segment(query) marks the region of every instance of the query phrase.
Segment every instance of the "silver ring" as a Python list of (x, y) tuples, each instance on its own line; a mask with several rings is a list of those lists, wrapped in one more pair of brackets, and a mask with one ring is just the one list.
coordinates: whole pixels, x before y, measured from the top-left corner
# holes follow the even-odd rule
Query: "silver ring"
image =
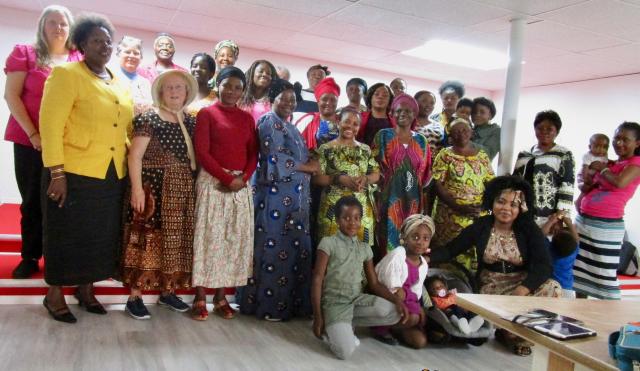
[(48, 196), (52, 197), (55, 197), (55, 193), (52, 193)]

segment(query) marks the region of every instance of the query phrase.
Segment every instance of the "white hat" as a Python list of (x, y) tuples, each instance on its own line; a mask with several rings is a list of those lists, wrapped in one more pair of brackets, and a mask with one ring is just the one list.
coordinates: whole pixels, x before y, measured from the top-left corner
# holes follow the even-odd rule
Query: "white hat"
[(188, 72), (176, 69), (172, 69), (170, 70), (166, 70), (157, 76), (152, 85), (151, 90), (154, 106), (160, 107), (161, 101), (161, 89), (163, 81), (169, 76), (175, 74), (180, 75), (187, 83), (187, 96), (184, 104), (182, 108), (188, 106), (195, 98), (199, 89), (198, 84), (194, 77), (190, 74)]

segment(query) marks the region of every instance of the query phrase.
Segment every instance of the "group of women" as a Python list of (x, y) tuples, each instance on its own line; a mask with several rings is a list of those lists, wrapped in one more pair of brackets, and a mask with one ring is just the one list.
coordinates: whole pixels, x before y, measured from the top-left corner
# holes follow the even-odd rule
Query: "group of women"
[[(53, 318), (66, 322), (77, 321), (65, 303), (62, 286), (79, 286), (75, 296), (90, 313), (107, 313), (93, 295), (93, 283), (113, 276), (132, 291), (125, 310), (136, 319), (151, 317), (141, 298), (142, 290), (160, 290), (159, 304), (180, 312), (191, 311), (192, 319), (207, 320), (206, 287), (215, 289), (214, 312), (228, 320), (236, 314), (225, 298), (225, 288), (245, 286), (238, 294), (241, 312), (276, 321), (311, 315), (309, 292), (314, 247), (321, 238), (336, 233), (335, 202), (344, 195), (354, 195), (364, 207), (359, 238), (373, 247), (377, 260), (401, 244), (399, 231), (404, 219), (413, 214), (432, 214), (437, 228), (431, 245), (433, 263), (455, 261), (455, 267), (478, 275), (481, 293), (556, 296), (558, 291), (551, 278), (551, 263), (539, 225), (558, 210), (569, 210), (573, 199), (574, 163), (571, 152), (555, 143), (562, 123), (554, 111), (542, 111), (533, 122), (538, 144), (519, 155), (513, 177), (494, 177), (490, 159), (495, 155), (494, 104), (483, 97), (471, 102), (470, 114), (458, 109), (465, 91), (461, 83), (445, 82), (439, 92), (445, 109), (431, 116), (437, 96), (424, 90), (412, 97), (381, 82), (368, 88), (362, 79), (353, 79), (346, 85), (351, 103), (338, 111), (339, 85), (326, 75), (314, 85), (313, 94), (319, 109), (291, 122), (299, 93), (290, 82), (277, 78), (277, 69), (265, 59), (254, 62), (246, 74), (234, 67), (240, 49), (229, 39), (217, 44), (214, 55), (195, 53), (188, 71), (172, 63), (176, 45), (170, 35), (160, 34), (153, 44), (157, 61), (141, 69), (142, 45), (140, 40), (125, 36), (116, 48), (121, 68), (113, 71), (106, 66), (112, 54), (113, 28), (105, 18), (87, 15), (75, 22), (66, 7), (48, 6), (40, 17), (36, 45), (17, 45), (7, 60), (6, 96), (11, 115), (5, 138), (14, 142), (16, 175), (22, 198), (23, 259), (13, 275), (24, 278), (35, 271), (44, 247), (46, 282), (51, 286), (43, 303)], [(592, 205), (613, 192), (622, 192), (621, 211), (639, 183), (638, 151), (640, 136), (637, 123), (619, 127), (613, 142), (619, 161), (600, 168), (599, 184), (581, 202), (582, 219), (611, 221), (618, 229), (623, 215), (619, 209), (614, 215)], [(584, 287), (600, 280), (596, 255), (581, 252)], [(176, 295), (176, 290), (194, 287), (196, 294), (191, 308)], [(589, 241), (590, 221), (579, 221), (581, 236)], [(364, 96), (366, 111), (358, 102)]]

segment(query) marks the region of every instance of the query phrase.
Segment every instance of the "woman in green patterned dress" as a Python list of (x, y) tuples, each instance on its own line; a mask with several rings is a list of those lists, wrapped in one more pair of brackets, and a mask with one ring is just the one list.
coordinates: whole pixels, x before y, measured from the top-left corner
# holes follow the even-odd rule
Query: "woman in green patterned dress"
[(339, 137), (322, 145), (317, 150), (320, 166), (320, 173), (313, 178), (314, 184), (325, 187), (322, 192), (318, 216), (318, 242), (322, 237), (334, 235), (338, 229), (334, 215), (334, 207), (337, 200), (346, 195), (354, 195), (363, 206), (362, 225), (358, 237), (369, 245), (373, 244), (374, 236), (373, 191), (375, 184), (379, 179), (379, 172), (378, 165), (373, 156), (370, 147), (365, 144), (355, 141), (361, 122), (360, 114), (352, 108), (344, 108), (340, 114), (339, 131)]

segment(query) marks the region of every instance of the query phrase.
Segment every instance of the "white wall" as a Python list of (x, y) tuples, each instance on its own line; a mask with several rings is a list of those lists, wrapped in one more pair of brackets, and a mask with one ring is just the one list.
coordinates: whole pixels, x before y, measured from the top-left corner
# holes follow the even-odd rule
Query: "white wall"
[[(301, 81), (307, 87), (306, 72), (309, 66), (320, 63), (330, 66), (331, 74), (343, 90), (339, 105), (347, 105), (347, 100), (344, 91), (344, 86), (351, 77), (357, 76), (366, 80), (370, 86), (377, 82), (384, 82), (388, 83), (394, 78), (398, 76), (405, 78), (408, 82), (408, 92), (411, 94), (424, 89), (436, 92), (441, 82), (415, 78), (409, 76), (378, 71), (337, 64), (325, 61), (307, 59), (293, 56), (252, 49), (243, 48), (240, 44), (240, 54), (237, 66), (245, 71), (255, 59), (267, 59), (275, 65), (284, 65), (290, 69), (292, 81)], [(38, 14), (9, 8), (0, 7), (0, 11), (3, 15), (3, 21), (0, 25), (0, 56), (5, 59), (16, 43), (28, 43), (33, 41)], [(11, 143), (2, 141), (0, 147), (0, 203), (20, 203), (20, 197), (15, 181), (13, 169), (13, 148)], [(176, 37), (176, 55), (174, 59), (177, 64), (187, 67), (192, 55), (202, 51), (213, 54), (214, 42)], [(144, 48), (144, 58), (142, 63), (150, 62), (154, 59), (153, 55), (152, 44), (155, 32), (144, 31), (123, 25), (116, 24), (116, 32), (115, 41), (119, 41), (123, 35), (131, 35), (142, 39)], [(3, 136), (9, 113), (3, 101), (0, 105), (0, 131)], [(491, 91), (467, 87), (468, 94), (472, 96), (485, 95), (490, 97)], [(4, 93), (5, 75), (0, 73), (0, 90)], [(112, 64), (118, 62), (112, 57)], [(436, 110), (441, 109), (436, 105)]]
[[(595, 133), (603, 133), (612, 138), (616, 127), (624, 121), (640, 122), (640, 72), (639, 74), (617, 77), (539, 87), (523, 88), (521, 92), (514, 148), (518, 151), (528, 149), (536, 143), (533, 127), (533, 120), (537, 112), (547, 109), (558, 111), (563, 123), (557, 142), (573, 151), (577, 167), (581, 166), (581, 157), (588, 149), (589, 137)], [(625, 220), (631, 241), (640, 247), (640, 192), (636, 192), (634, 198), (627, 204)], [(502, 107), (504, 95), (502, 91), (493, 95), (497, 106)], [(610, 145), (609, 159), (618, 159)], [(497, 118), (502, 117), (499, 112)]]

